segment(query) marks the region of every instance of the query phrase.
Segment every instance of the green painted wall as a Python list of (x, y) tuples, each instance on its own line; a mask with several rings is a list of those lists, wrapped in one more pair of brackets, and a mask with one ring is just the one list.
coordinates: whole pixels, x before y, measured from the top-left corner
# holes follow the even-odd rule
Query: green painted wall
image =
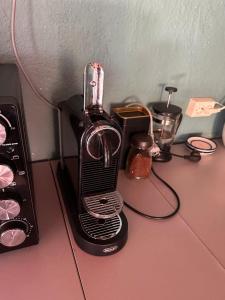
[[(146, 103), (166, 99), (166, 95), (162, 91), (162, 87), (167, 84), (178, 86), (178, 92), (175, 97), (173, 103), (179, 105), (185, 110), (190, 97), (212, 96), (222, 100), (225, 95), (225, 1), (217, 0), (106, 0), (17, 0), (17, 24), (16, 33), (19, 52), (28, 72), (35, 84), (45, 96), (55, 102), (65, 99), (73, 94), (82, 92), (82, 79), (84, 66), (87, 62), (96, 60), (104, 65), (105, 75), (104, 104), (107, 109), (112, 102), (118, 102), (130, 96), (136, 96)], [(22, 80), (27, 123), (33, 161), (54, 156), (57, 142), (54, 135), (56, 123), (53, 112), (42, 103), (38, 103), (24, 80)], [(178, 139), (190, 133), (198, 132), (210, 137), (221, 135), (222, 125), (225, 118), (225, 114), (221, 113), (213, 117), (192, 119), (185, 116), (178, 133)], [(10, 28), (10, 0), (0, 0), (0, 62), (15, 62), (11, 49), (9, 32)]]

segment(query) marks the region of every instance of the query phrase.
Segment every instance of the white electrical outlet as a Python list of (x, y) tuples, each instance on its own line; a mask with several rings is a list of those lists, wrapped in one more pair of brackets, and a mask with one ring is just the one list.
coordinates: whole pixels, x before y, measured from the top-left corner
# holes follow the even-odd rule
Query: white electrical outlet
[(186, 116), (187, 115), (190, 117), (204, 117), (209, 116), (211, 115), (216, 103), (216, 101), (212, 98), (191, 98), (188, 105), (186, 112)]

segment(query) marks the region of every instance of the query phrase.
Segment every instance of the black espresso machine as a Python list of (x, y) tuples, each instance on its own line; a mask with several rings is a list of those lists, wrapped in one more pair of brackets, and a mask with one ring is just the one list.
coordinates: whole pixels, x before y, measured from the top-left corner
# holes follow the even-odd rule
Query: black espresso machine
[(123, 205), (123, 200), (120, 194), (116, 189), (119, 166), (119, 162), (121, 143), (121, 131), (119, 126), (116, 121), (105, 112), (102, 105), (104, 72), (101, 66), (96, 63), (88, 63), (84, 72), (84, 96), (74, 96), (60, 104), (62, 112), (62, 133), (61, 137), (63, 149), (63, 159), (58, 169), (58, 175), (62, 191), (74, 236), (75, 239), (80, 248), (89, 253), (95, 255), (103, 256), (112, 254), (120, 250), (125, 244), (127, 240), (128, 226), (126, 217), (122, 211)]

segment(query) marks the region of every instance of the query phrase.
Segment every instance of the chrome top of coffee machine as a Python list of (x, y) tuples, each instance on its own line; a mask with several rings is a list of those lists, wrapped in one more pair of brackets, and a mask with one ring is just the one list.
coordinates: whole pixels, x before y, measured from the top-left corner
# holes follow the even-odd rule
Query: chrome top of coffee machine
[(170, 152), (170, 148), (175, 138), (175, 136), (182, 119), (182, 109), (178, 106), (171, 104), (171, 99), (172, 93), (177, 92), (177, 88), (173, 87), (166, 87), (165, 90), (169, 93), (167, 102), (158, 102), (153, 104), (152, 107), (154, 134), (155, 140), (160, 148), (160, 152), (158, 156), (154, 157), (154, 161), (165, 162), (171, 160), (172, 156)]
[[(86, 67), (84, 73), (84, 97), (80, 96), (74, 96), (60, 104), (63, 112), (63, 117), (68, 119), (76, 141), (77, 147), (78, 158), (64, 156), (64, 168), (59, 170), (59, 177), (61, 186), (71, 219), (75, 239), (80, 247), (85, 251), (95, 255), (107, 255), (115, 253), (125, 245), (127, 238), (127, 231), (128, 227), (126, 218), (122, 211), (123, 205), (123, 199), (116, 189), (119, 165), (119, 161), (121, 145), (121, 131), (118, 123), (104, 111), (102, 103), (103, 93), (103, 85), (104, 73), (102, 67), (96, 63), (89, 63)], [(76, 144), (71, 139), (67, 139), (67, 141), (63, 141), (63, 146), (68, 146), (68, 143)], [(67, 130), (64, 129), (63, 136), (67, 136)]]

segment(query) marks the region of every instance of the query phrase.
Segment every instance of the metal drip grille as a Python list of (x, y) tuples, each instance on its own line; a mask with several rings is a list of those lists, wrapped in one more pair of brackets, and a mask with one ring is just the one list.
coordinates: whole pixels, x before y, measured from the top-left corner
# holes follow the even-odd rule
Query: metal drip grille
[(122, 222), (120, 216), (117, 215), (110, 219), (98, 219), (93, 217), (87, 213), (84, 213), (79, 215), (80, 222), (83, 230), (88, 236), (94, 239), (102, 240), (106, 240), (112, 238), (117, 235), (120, 231), (122, 226)]
[(106, 219), (111, 218), (117, 215), (121, 212), (123, 205), (123, 200), (119, 192), (117, 191), (113, 191), (115, 192), (101, 194), (93, 196), (85, 197), (84, 198), (84, 204), (86, 209), (89, 214), (96, 218)]

